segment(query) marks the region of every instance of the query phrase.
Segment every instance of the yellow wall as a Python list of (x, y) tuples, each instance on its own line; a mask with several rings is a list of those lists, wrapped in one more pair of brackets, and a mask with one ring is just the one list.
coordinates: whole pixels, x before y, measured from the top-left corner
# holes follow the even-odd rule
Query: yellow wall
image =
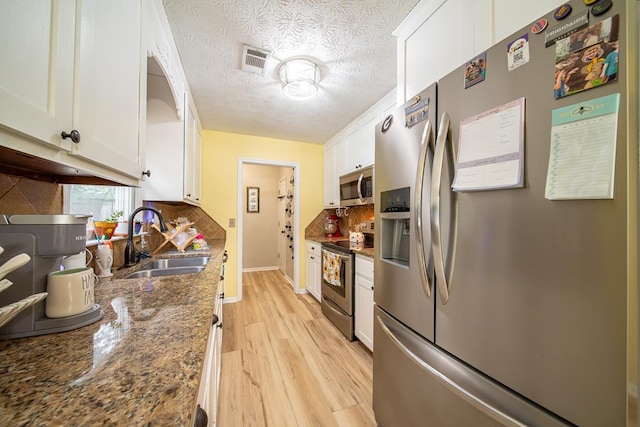
[(237, 278), (239, 269), (237, 251), (238, 243), (237, 228), (229, 228), (229, 218), (235, 218), (238, 222), (237, 213), (238, 158), (246, 158), (285, 162), (295, 162), (299, 164), (300, 182), (295, 184), (300, 186), (300, 230), (301, 243), (296, 250), (296, 259), (300, 274), (300, 286), (304, 288), (306, 271), (304, 240), (304, 229), (323, 208), (323, 164), (324, 150), (322, 145), (213, 131), (203, 131), (203, 139), (202, 208), (226, 230), (226, 249), (229, 254), (225, 279), (225, 297), (238, 297)]

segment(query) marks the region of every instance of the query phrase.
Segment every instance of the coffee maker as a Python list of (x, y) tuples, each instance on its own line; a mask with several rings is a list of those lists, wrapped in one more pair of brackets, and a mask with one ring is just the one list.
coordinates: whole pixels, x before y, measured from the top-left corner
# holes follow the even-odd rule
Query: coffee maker
[[(63, 257), (79, 253), (86, 246), (86, 225), (88, 216), (82, 215), (0, 215), (0, 245), (4, 250), (0, 255), (0, 266), (18, 254), (26, 253), (31, 259), (27, 264), (9, 273), (6, 278), (14, 284), (0, 294), (0, 307), (37, 293), (46, 292), (48, 273), (59, 270)], [(91, 324), (105, 316), (99, 305), (95, 304), (83, 313), (61, 318), (48, 318), (45, 314), (45, 299), (19, 313), (14, 319), (0, 328), (0, 339), (11, 339), (67, 331)]]

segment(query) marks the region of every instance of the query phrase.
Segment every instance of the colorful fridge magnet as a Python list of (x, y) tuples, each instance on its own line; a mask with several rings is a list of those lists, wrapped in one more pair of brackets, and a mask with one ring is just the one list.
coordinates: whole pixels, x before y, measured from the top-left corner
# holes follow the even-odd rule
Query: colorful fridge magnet
[(619, 14), (597, 23), (556, 43), (554, 87), (554, 98), (556, 99), (606, 84), (617, 79), (619, 47)]
[(588, 6), (593, 4), (594, 3), (598, 1), (599, 0), (584, 0), (584, 4)]
[(507, 45), (508, 65), (508, 70), (512, 71), (519, 67), (528, 63), (530, 59), (529, 50), (528, 33), (525, 33), (516, 40), (512, 42)]
[(429, 98), (423, 99), (419, 96), (413, 98), (413, 103), (409, 106), (405, 108), (405, 127), (410, 128), (415, 125), (427, 119), (428, 118)]
[(571, 13), (572, 9), (571, 4), (570, 6), (568, 3), (561, 6), (557, 9), (556, 10), (554, 14), (554, 18), (559, 21), (564, 19), (565, 18)]
[(486, 52), (484, 52), (477, 56), (467, 63), (465, 68), (464, 79), (464, 88), (466, 89), (476, 84), (485, 80), (486, 72)]
[(589, 22), (589, 13), (586, 9), (583, 13), (578, 15), (566, 22), (558, 24), (548, 29), (545, 33), (545, 47), (548, 47), (556, 43), (556, 41), (563, 39), (572, 34), (588, 26)]
[(531, 28), (531, 30), (534, 34), (538, 34), (542, 32), (547, 26), (548, 25), (548, 21), (546, 19), (542, 18), (535, 22)]
[(608, 11), (611, 7), (612, 5), (612, 1), (610, 0), (601, 0), (596, 4), (592, 7), (591, 12), (593, 16), (598, 16), (603, 14)]

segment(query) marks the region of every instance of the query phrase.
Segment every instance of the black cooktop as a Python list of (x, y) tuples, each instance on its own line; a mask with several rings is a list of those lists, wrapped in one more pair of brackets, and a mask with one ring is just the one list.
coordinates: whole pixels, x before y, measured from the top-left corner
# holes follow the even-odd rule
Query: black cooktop
[(352, 250), (369, 248), (373, 248), (373, 242), (366, 238), (365, 241), (361, 243), (352, 243), (348, 240), (337, 241), (329, 242), (323, 242), (322, 245), (327, 246), (331, 248), (348, 252)]

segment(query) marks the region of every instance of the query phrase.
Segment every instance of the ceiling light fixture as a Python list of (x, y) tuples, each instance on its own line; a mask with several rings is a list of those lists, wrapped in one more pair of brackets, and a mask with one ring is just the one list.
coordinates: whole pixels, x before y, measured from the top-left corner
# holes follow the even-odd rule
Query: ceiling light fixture
[(316, 95), (318, 88), (318, 84), (320, 80), (320, 70), (317, 64), (307, 59), (299, 58), (295, 58), (284, 61), (280, 66), (279, 73), (284, 93), (291, 98), (301, 100), (308, 99)]

